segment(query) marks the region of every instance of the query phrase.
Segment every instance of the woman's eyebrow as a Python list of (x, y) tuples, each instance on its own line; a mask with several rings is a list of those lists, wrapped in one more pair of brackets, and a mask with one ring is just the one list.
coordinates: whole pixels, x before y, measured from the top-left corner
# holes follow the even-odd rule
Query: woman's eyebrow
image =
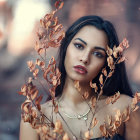
[(106, 50), (104, 48), (97, 46), (93, 47), (98, 50), (103, 50), (106, 54)]
[(79, 40), (85, 44), (86, 45), (88, 44), (83, 40), (81, 38), (77, 38), (74, 40)]
[[(104, 48), (97, 46), (93, 47), (98, 50), (103, 50), (106, 54), (106, 50)], [(81, 38), (77, 38), (74, 40), (79, 40), (85, 44), (86, 45), (88, 44), (83, 40)]]

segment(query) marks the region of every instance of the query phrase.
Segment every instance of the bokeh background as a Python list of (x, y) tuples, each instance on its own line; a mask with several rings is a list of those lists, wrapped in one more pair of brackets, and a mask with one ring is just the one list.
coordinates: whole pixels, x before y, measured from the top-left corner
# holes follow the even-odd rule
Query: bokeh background
[[(54, 8), (54, 4), (55, 0), (0, 0), (0, 140), (18, 140), (19, 135), (20, 111), (20, 107), (21, 103), (26, 99), (17, 93), (20, 89), (21, 85), (23, 85), (29, 73), (26, 62), (34, 57), (33, 48), (35, 43), (36, 37), (36, 32), (39, 26), (39, 21), (45, 14), (50, 12)], [(64, 0), (64, 7), (58, 13), (59, 20), (63, 24), (65, 29), (66, 29), (77, 19), (82, 16), (87, 15), (97, 15), (101, 16), (106, 19), (110, 20), (115, 26), (119, 36), (120, 42), (125, 36), (129, 41), (130, 47), (125, 54), (127, 58), (126, 64), (128, 76), (133, 92), (140, 91), (140, 0), (68, 0)], [(48, 55), (53, 55), (55, 51), (52, 50)]]

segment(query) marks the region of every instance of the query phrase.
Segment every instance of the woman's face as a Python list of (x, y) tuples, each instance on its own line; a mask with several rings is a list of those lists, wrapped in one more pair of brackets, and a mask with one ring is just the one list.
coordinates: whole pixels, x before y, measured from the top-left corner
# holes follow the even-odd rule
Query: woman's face
[(87, 25), (89, 26), (84, 26), (74, 37), (70, 43), (67, 49), (66, 54), (64, 65), (66, 70), (67, 78), (69, 78), (73, 80), (77, 80), (81, 82), (87, 82), (95, 78), (101, 69), (104, 65), (106, 57), (106, 49), (108, 41), (107, 36), (104, 31), (100, 30), (93, 26)]

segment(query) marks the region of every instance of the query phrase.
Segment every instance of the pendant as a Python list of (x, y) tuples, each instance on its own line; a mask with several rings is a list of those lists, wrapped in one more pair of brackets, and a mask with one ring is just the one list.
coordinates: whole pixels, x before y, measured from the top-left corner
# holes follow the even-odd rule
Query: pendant
[(77, 140), (78, 139), (74, 136), (73, 135), (73, 140)]
[(88, 119), (87, 116), (87, 114), (83, 119), (86, 121)]
[(81, 115), (78, 115), (77, 118), (80, 119), (81, 119)]

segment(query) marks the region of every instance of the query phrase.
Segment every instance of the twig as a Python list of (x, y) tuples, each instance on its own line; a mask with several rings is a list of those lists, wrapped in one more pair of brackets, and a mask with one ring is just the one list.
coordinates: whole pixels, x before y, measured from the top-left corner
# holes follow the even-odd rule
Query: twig
[(59, 111), (58, 112), (58, 113), (68, 128), (69, 130), (76, 139), (78, 139), (72, 131), (70, 127), (69, 127), (67, 123)]

